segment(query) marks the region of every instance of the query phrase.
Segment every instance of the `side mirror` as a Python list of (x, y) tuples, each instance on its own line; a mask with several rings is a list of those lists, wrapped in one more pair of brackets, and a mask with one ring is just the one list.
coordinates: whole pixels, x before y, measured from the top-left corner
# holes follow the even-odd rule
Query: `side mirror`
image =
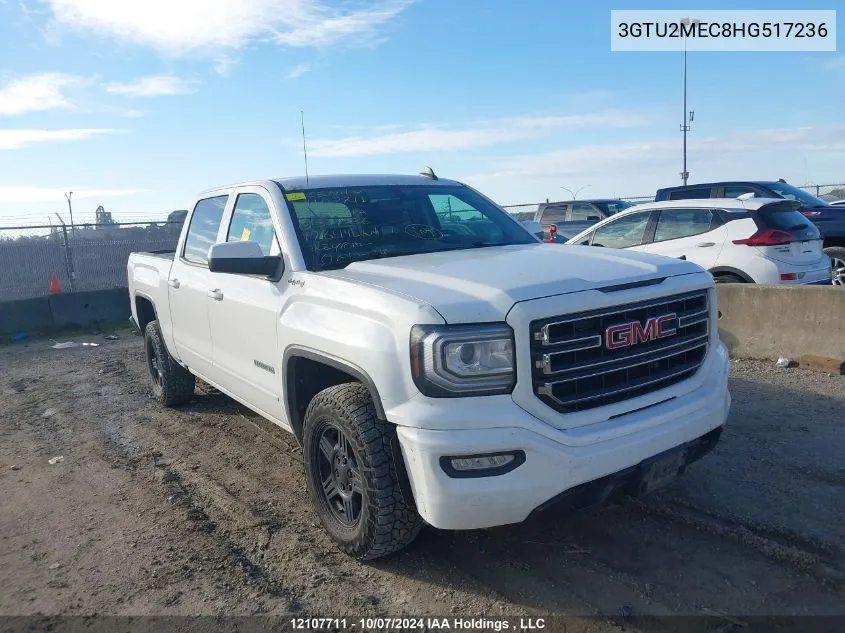
[(257, 275), (279, 278), (282, 270), (282, 258), (278, 256), (265, 256), (257, 243), (250, 241), (236, 241), (214, 244), (209, 248), (208, 257), (208, 267), (211, 272)]
[(592, 216), (587, 216), (587, 221), (596, 221), (594, 222), (600, 221), (601, 218), (598, 216), (590, 215)]
[(521, 223), (525, 229), (542, 240), (543, 238), (543, 231), (542, 227), (540, 223), (532, 220), (526, 220), (521, 222)]

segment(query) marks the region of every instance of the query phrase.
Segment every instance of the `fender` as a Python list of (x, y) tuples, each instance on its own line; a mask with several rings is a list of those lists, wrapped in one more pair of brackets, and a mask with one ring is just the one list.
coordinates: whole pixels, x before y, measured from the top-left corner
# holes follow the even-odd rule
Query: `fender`
[(384, 409), (380, 395), (374, 382), (362, 368), (350, 362), (332, 355), (328, 353), (298, 345), (290, 345), (285, 350), (282, 363), (283, 371), (282, 381), (285, 386), (285, 403), (288, 419), (292, 421), (296, 418), (295, 414), (298, 409), (295, 399), (295, 389), (288, 388), (288, 372), (291, 361), (295, 358), (303, 358), (322, 363), (348, 374), (362, 383), (368, 390), (372, 398), (376, 412), (380, 419), (386, 419)]

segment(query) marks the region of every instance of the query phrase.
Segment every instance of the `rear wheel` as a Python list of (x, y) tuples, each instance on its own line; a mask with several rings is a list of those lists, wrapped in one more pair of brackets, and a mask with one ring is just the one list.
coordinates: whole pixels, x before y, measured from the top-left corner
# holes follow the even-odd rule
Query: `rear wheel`
[(845, 286), (845, 247), (829, 247), (824, 249), (824, 252), (831, 258), (832, 274), (832, 281), (833, 285), (841, 286)]
[(743, 279), (737, 275), (728, 273), (722, 273), (714, 276), (714, 280), (716, 284), (729, 283), (746, 283)]
[(158, 401), (167, 406), (173, 406), (186, 403), (194, 396), (195, 384), (195, 377), (189, 372), (178, 364), (170, 355), (164, 343), (158, 323), (154, 320), (147, 324), (145, 331), (145, 347), (147, 363), (153, 394)]
[(307, 485), (318, 514), (327, 532), (343, 551), (360, 560), (374, 559), (396, 552), (411, 543), (420, 531), (422, 522), (412, 499), (407, 497), (400, 481), (405, 464), (393, 441), (396, 431), (392, 425), (378, 418), (369, 391), (360, 383), (347, 383), (330, 387), (317, 394), (310, 403), (305, 416), (304, 449)]

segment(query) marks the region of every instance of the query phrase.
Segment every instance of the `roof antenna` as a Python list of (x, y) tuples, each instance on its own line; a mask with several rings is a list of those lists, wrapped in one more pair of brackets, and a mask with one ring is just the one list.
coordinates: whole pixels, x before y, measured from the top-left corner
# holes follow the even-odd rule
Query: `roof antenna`
[(430, 166), (426, 166), (422, 172), (421, 171), (419, 175), (429, 178), (433, 180), (438, 180), (438, 178)]
[(301, 126), (302, 132), (303, 150), (306, 182), (306, 186), (309, 183), (308, 168), (307, 154), (306, 145), (305, 128), (304, 123), (304, 112), (305, 111), (301, 110)]

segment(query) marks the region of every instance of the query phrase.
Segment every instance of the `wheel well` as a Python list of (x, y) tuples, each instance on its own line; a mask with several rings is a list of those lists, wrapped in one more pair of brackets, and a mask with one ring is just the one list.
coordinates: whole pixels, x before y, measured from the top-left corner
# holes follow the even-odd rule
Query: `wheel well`
[(823, 248), (834, 247), (845, 247), (845, 237), (840, 237), (825, 237), (823, 241)]
[(317, 393), (331, 386), (352, 382), (362, 383), (369, 391), (380, 418), (384, 419), (384, 413), (379, 396), (368, 377), (356, 368), (344, 366), (337, 361), (315, 357), (308, 355), (294, 355), (287, 359), (285, 365), (285, 389), (289, 419), (295, 436), (301, 445), (303, 437), (304, 418), (310, 402)]
[(135, 297), (136, 310), (138, 321), (138, 325), (142, 333), (143, 333), (148, 323), (157, 319), (157, 317), (153, 303), (148, 299), (144, 297)]
[(726, 267), (718, 267), (710, 270), (711, 275), (715, 278), (722, 276), (729, 275), (738, 277), (746, 283), (754, 283), (754, 280), (745, 273), (744, 272), (734, 268), (725, 266)]

